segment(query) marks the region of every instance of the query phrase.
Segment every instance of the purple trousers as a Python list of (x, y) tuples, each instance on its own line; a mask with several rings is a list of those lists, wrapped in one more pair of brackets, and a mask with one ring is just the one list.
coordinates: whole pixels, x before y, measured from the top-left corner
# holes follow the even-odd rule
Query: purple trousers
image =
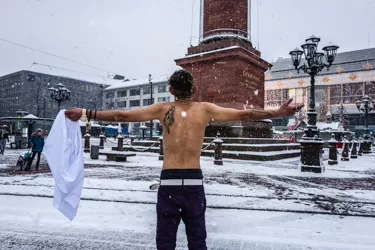
[(185, 225), (189, 250), (206, 250), (206, 230), (205, 221), (206, 199), (203, 185), (198, 186), (160, 186), (158, 190), (157, 207), (157, 230), (156, 241), (158, 250), (174, 250), (176, 246), (176, 237), (179, 224), (182, 218)]

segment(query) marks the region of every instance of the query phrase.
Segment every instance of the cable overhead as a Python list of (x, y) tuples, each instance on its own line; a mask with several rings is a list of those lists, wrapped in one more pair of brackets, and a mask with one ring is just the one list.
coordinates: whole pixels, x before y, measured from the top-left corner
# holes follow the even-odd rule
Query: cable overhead
[(107, 73), (107, 74), (111, 73), (110, 71), (106, 70), (93, 66), (73, 60), (54, 54), (37, 49), (24, 45), (11, 41), (1, 38), (0, 37), (0, 41), (2, 41), (8, 43), (31, 50), (48, 55), (54, 57), (71, 62), (87, 67), (102, 71)]
[(33, 65), (39, 65), (47, 67), (59, 69), (72, 72), (79, 73), (83, 74), (90, 75), (98, 77), (105, 79), (103, 80), (107, 79), (111, 80), (112, 78), (107, 77), (99, 75), (94, 74), (81, 71), (68, 69), (60, 67), (47, 64), (37, 63), (38, 62), (33, 62), (29, 68), (29, 70), (33, 70), (31, 69)]

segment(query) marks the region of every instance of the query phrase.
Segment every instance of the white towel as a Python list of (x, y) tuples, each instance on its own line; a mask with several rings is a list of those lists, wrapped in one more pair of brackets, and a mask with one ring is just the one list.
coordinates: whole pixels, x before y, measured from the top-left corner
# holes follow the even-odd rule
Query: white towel
[(45, 143), (43, 153), (46, 158), (55, 181), (55, 188), (53, 205), (70, 220), (73, 220), (76, 215), (80, 201), (84, 177), (84, 164), (83, 151), (81, 143), (82, 137), (79, 122), (74, 122), (64, 116), (65, 110), (61, 110), (55, 120)]

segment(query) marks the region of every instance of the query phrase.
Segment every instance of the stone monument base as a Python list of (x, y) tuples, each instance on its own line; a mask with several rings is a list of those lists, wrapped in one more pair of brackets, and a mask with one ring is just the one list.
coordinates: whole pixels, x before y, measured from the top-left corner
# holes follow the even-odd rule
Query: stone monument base
[(223, 122), (211, 122), (209, 126), (206, 127), (205, 133), (205, 137), (215, 137), (218, 131), (220, 133), (220, 137), (248, 138), (273, 138), (272, 125), (272, 120), (265, 120), (263, 121), (245, 121)]
[[(255, 121), (249, 120), (227, 121), (228, 122), (211, 121), (206, 128), (205, 133), (205, 137), (215, 137), (218, 131), (220, 133), (220, 137), (250, 138), (273, 138), (272, 124), (272, 120), (268, 119), (264, 120)], [(216, 103), (216, 105), (226, 108), (231, 108), (239, 110), (248, 109), (254, 109), (252, 108), (263, 109), (260, 107), (254, 107), (251, 105), (244, 104), (236, 102), (232, 102), (230, 103)]]

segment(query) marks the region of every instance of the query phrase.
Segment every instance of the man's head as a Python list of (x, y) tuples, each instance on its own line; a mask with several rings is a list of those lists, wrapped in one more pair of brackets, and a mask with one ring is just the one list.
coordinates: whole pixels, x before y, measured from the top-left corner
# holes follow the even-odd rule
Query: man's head
[(168, 82), (170, 86), (170, 90), (171, 94), (175, 96), (177, 98), (189, 98), (195, 93), (197, 88), (194, 84), (194, 79), (191, 73), (185, 70), (178, 70), (173, 73)]

